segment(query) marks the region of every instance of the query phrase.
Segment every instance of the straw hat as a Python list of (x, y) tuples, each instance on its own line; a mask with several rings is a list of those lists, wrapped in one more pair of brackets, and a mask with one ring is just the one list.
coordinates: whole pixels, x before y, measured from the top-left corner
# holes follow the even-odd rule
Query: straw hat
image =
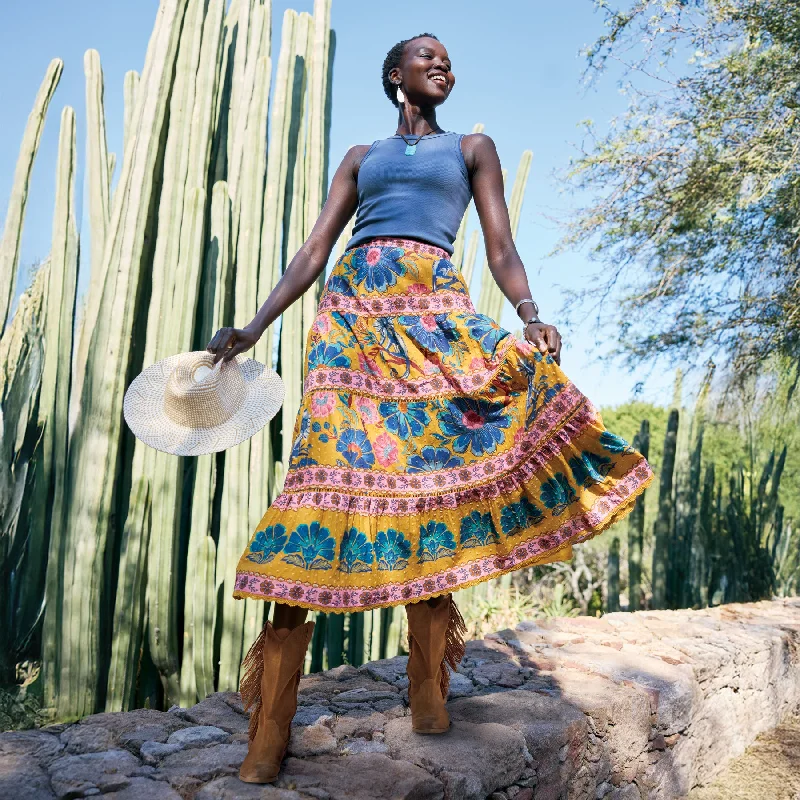
[(166, 358), (145, 369), (132, 381), (125, 394), (123, 406), (124, 419), (136, 437), (153, 448), (177, 455), (197, 455), (225, 450), (254, 435), (277, 413), (283, 402), (285, 390), (281, 378), (275, 371), (256, 361), (239, 354), (226, 363), (220, 360), (215, 366), (212, 353), (204, 350), (177, 354)]

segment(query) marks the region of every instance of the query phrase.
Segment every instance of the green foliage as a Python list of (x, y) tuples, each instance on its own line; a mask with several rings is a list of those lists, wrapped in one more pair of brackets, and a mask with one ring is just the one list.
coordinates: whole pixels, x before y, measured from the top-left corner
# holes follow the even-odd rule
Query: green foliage
[(592, 198), (569, 223), (560, 247), (589, 244), (592, 257), (602, 265), (594, 279), (572, 297), (573, 308), (602, 299), (599, 328), (619, 340), (619, 350), (634, 363), (662, 355), (694, 361), (716, 351), (751, 371), (759, 371), (765, 354), (797, 352), (799, 331), (797, 229), (800, 218), (800, 165), (797, 78), (800, 67), (800, 5), (769, 0), (703, 0), (690, 4), (662, 0), (630, 0), (625, 9), (615, 10), (599, 1), (607, 31), (586, 51), (589, 74), (599, 74), (609, 59), (620, 58), (628, 67), (626, 87), (630, 97), (629, 110), (603, 136), (590, 124), (585, 146), (566, 172), (573, 188)]

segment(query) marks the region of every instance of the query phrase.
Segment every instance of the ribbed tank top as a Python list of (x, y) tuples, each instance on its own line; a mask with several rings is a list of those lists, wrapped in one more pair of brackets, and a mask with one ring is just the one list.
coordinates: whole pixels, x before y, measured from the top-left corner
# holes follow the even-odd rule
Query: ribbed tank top
[(462, 133), (444, 132), (425, 136), (418, 142), (414, 156), (405, 156), (406, 142), (398, 135), (374, 142), (361, 161), (357, 178), (358, 204), (352, 237), (347, 244), (348, 249), (378, 237), (416, 239), (439, 247), (451, 254), (459, 225), (471, 197), (471, 189), (467, 170), (461, 149)]

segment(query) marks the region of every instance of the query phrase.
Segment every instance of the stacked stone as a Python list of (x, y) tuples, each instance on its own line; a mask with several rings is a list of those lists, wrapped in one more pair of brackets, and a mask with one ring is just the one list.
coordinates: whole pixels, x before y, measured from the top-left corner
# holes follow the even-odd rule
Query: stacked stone
[(598, 798), (630, 800), (679, 797), (708, 781), (763, 732), (800, 707), (800, 598), (693, 611), (650, 611), (531, 621), (468, 644), (465, 658), (451, 681), (448, 707), (453, 724), (447, 735), (422, 737), (411, 732), (404, 656), (356, 667), (346, 666), (302, 678), (287, 760), (275, 786), (243, 785), (235, 775), (247, 749), (247, 720), (237, 693), (216, 693), (190, 708), (97, 714), (74, 724), (0, 734), (0, 796), (39, 800), (103, 795), (116, 800), (151, 797), (155, 800), (259, 798), (270, 800), (472, 799), (537, 800), (548, 798)]

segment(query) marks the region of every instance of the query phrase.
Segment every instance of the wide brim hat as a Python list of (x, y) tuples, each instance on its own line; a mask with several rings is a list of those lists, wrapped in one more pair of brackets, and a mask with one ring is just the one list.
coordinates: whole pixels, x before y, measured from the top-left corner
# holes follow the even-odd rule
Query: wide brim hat
[(283, 403), (285, 392), (284, 384), (276, 372), (262, 363), (238, 354), (227, 363), (220, 359), (215, 366), (213, 354), (204, 350), (177, 354), (166, 358), (145, 369), (131, 382), (124, 396), (123, 413), (126, 422), (136, 437), (146, 444), (158, 450), (176, 455), (191, 456), (221, 451), (232, 447), (253, 436), (275, 416)]

